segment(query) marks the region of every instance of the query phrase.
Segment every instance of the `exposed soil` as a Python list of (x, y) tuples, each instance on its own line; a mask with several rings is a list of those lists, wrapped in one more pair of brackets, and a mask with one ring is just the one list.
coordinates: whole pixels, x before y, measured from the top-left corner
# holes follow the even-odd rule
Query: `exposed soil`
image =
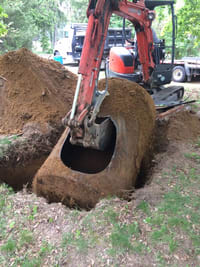
[(64, 129), (62, 125), (61, 120), (70, 110), (77, 79), (76, 76), (59, 63), (53, 60), (44, 59), (23, 48), (17, 51), (10, 52), (0, 57), (0, 134), (8, 135), (13, 134), (21, 134), (23, 135), (10, 145), (8, 150), (0, 160), (0, 179), (11, 185), (16, 189), (22, 188), (23, 184), (31, 183), (34, 174), (41, 165), (56, 143), (61, 134)]
[[(37, 195), (46, 197), (50, 202), (55, 201), (60, 201), (70, 206), (77, 205), (81, 207), (88, 208), (92, 207), (103, 197), (115, 194), (122, 196), (124, 191), (130, 190), (135, 184), (142, 160), (151, 146), (153, 132), (155, 120), (155, 109), (153, 101), (149, 94), (141, 87), (138, 84), (120, 79), (109, 79), (108, 90), (110, 95), (105, 98), (99, 113), (99, 117), (110, 117), (114, 123), (116, 134), (116, 143), (113, 151), (109, 148), (100, 153), (95, 150), (86, 151), (85, 149), (77, 150), (75, 145), (70, 151), (68, 143), (65, 139), (69, 133), (67, 129), (48, 159), (39, 171), (34, 179), (33, 186), (34, 191)], [(100, 81), (99, 89), (105, 88), (105, 81)], [(72, 165), (71, 159), (72, 154), (76, 163)], [(87, 164), (88, 167), (80, 166), (80, 162)], [(70, 162), (64, 159), (70, 154)], [(90, 164), (94, 168), (98, 164), (98, 168), (90, 170)], [(99, 170), (99, 164), (105, 163), (105, 159), (106, 163)], [(111, 157), (109, 161), (106, 160), (107, 156)]]
[[(182, 219), (173, 239), (180, 241), (177, 248), (169, 251), (165, 242), (158, 240), (153, 244), (150, 237), (155, 228), (144, 220), (151, 218), (151, 213), (138, 212), (138, 205), (145, 203), (157, 213), (157, 219), (161, 220), (161, 228), (156, 232), (161, 233), (166, 226), (162, 224), (164, 217), (158, 217), (160, 211), (157, 205), (162, 202), (166, 193), (176, 186), (178, 174), (185, 174), (188, 179), (196, 172), (196, 176), (190, 179), (196, 179), (196, 183), (189, 192), (199, 198), (199, 188), (198, 184), (199, 174), (199, 163), (200, 147), (194, 144), (200, 136), (200, 120), (193, 112), (183, 110), (156, 121), (155, 130), (154, 157), (151, 153), (152, 160), (151, 173), (146, 171), (150, 166), (143, 161), (139, 178), (146, 181), (148, 172), (149, 184), (131, 193), (131, 198), (129, 202), (118, 198), (101, 200), (94, 209), (89, 212), (69, 209), (60, 203), (48, 204), (45, 199), (36, 197), (36, 195), (21, 191), (0, 202), (1, 211), (6, 207), (8, 213), (2, 215), (0, 239), (0, 261), (3, 266), (25, 265), (50, 266), (134, 266), (138, 267), (149, 266), (199, 266), (200, 260), (199, 248), (195, 255), (194, 245), (189, 237), (181, 229), (186, 219), (190, 222), (190, 215), (186, 214)], [(17, 95), (13, 98), (6, 95), (9, 82), (8, 77), (12, 73), (6, 73), (5, 69), (0, 71), (0, 76), (4, 76), (8, 81), (6, 87), (0, 85), (0, 100), (5, 102), (0, 102), (0, 123), (4, 120), (5, 129), (0, 131), (5, 134), (19, 132), (25, 133), (11, 145), (6, 153), (0, 160), (0, 179), (15, 187), (20, 185), (20, 187), (31, 181), (32, 177), (54, 146), (63, 129), (59, 122), (59, 118), (55, 116), (50, 121), (48, 115), (40, 121), (35, 117), (27, 119), (28, 125), (20, 117), (15, 120), (20, 123), (15, 128), (14, 111), (11, 117), (3, 111), (9, 112), (8, 106), (12, 108), (11, 102)], [(137, 250), (117, 254), (113, 256), (108, 252), (111, 247), (111, 235), (117, 230), (114, 215), (118, 216), (120, 233), (123, 237), (125, 226), (130, 224), (139, 225), (139, 237), (132, 236), (132, 241), (150, 248), (142, 252)], [(43, 60), (34, 55), (30, 57), (37, 58), (36, 62), (46, 65), (50, 64), (49, 68), (59, 68), (58, 73), (62, 79), (59, 63)], [(16, 241), (13, 252), (9, 250), (7, 252), (3, 251), (3, 245)], [(125, 95), (122, 91), (121, 99), (118, 103), (118, 115), (121, 115), (121, 105), (127, 105), (122, 100)], [(199, 222), (190, 226), (194, 231), (194, 235), (198, 237)], [(33, 234), (33, 239), (27, 239), (22, 244), (22, 237), (27, 230), (29, 235)], [(179, 192), (183, 198), (187, 197), (184, 187), (180, 184)], [(193, 216), (199, 216), (199, 203), (196, 202), (196, 212)], [(196, 160), (184, 156), (187, 154), (196, 156)], [(58, 125), (54, 129), (54, 118), (58, 119)], [(6, 118), (12, 120), (13, 125), (6, 122)], [(58, 110), (60, 118), (66, 114), (66, 109), (61, 115)], [(37, 110), (42, 105), (38, 100)], [(26, 55), (30, 55), (29, 51), (23, 50)], [(172, 219), (177, 220), (178, 212)], [(7, 53), (15, 55), (19, 52)], [(4, 196), (5, 192), (1, 191), (0, 193)], [(119, 240), (123, 244), (125, 239)], [(118, 239), (114, 244), (118, 246)], [(126, 162), (121, 160), (120, 165)], [(15, 114), (20, 114), (17, 109)], [(130, 161), (128, 156), (125, 161)], [(15, 69), (14, 74), (19, 71)], [(126, 106), (128, 112), (130, 107)], [(172, 226), (170, 230), (175, 231)]]
[[(17, 51), (10, 52), (0, 57), (0, 74), (1, 78), (0, 89), (0, 99), (1, 103), (0, 110), (0, 133), (8, 134), (11, 133), (23, 133), (23, 136), (11, 145), (5, 156), (0, 161), (0, 179), (11, 185), (16, 189), (20, 189), (26, 184), (31, 184), (33, 177), (44, 161), (56, 143), (64, 129), (61, 124), (61, 119), (69, 110), (71, 106), (74, 90), (76, 83), (76, 76), (67, 70), (57, 62), (40, 58), (26, 49), (21, 49)], [(137, 85), (117, 81), (113, 78), (109, 84), (109, 90), (112, 96), (106, 98), (101, 108), (101, 114), (105, 116), (113, 113), (113, 118), (119, 121), (120, 126), (122, 116), (128, 122), (126, 131), (131, 141), (127, 141), (127, 146), (132, 147), (133, 155), (124, 157), (123, 164), (127, 164), (131, 161), (131, 157), (135, 158), (131, 168), (125, 167), (124, 169), (130, 170), (132, 176), (123, 188), (128, 191), (135, 183), (140, 168), (139, 177), (136, 186), (139, 187), (144, 185), (149, 174), (150, 162), (153, 148), (156, 152), (164, 152), (168, 150), (168, 145), (171, 140), (179, 141), (193, 140), (200, 135), (200, 129), (199, 120), (196, 115), (186, 111), (177, 113), (157, 122), (154, 148), (150, 146), (151, 140), (150, 135), (154, 108), (147, 93)], [(63, 168), (71, 168), (79, 171), (83, 170), (89, 173), (99, 169), (97, 172), (104, 170), (109, 163), (113, 152), (99, 153), (93, 151), (90, 157), (91, 151), (86, 151), (80, 156), (81, 151), (71, 150), (67, 165)], [(51, 201), (62, 201), (67, 204), (71, 203), (74, 204), (74, 200), (65, 193), (58, 193), (56, 197), (50, 190), (49, 193), (41, 193)], [(98, 199), (105, 194), (95, 189), (93, 198)], [(100, 90), (105, 88), (105, 81), (101, 81), (99, 85)], [(105, 188), (109, 191), (107, 178)], [(111, 180), (109, 188), (113, 188), (113, 184)], [(54, 190), (59, 183), (52, 186)], [(55, 175), (57, 176), (58, 172), (57, 169)], [(99, 187), (96, 183), (94, 187)], [(79, 195), (81, 190), (76, 193)], [(92, 166), (93, 170), (89, 170)]]
[(62, 117), (64, 117), (71, 107), (76, 81), (76, 76), (70, 72), (59, 63), (55, 61), (41, 58), (24, 48), (16, 51), (12, 51), (0, 57), (0, 75), (7, 80), (4, 86), (0, 88), (0, 101), (1, 105), (0, 112), (0, 134), (21, 133), (24, 125), (28, 122), (36, 122), (42, 125), (45, 123), (54, 124), (52, 125), (60, 124)]
[(186, 112), (179, 112), (175, 114), (173, 114), (170, 118), (169, 124), (168, 125), (167, 136), (169, 140), (180, 141), (191, 141), (197, 139), (198, 136), (200, 136), (200, 121), (198, 117), (197, 117), (195, 113), (193, 113), (185, 111)]

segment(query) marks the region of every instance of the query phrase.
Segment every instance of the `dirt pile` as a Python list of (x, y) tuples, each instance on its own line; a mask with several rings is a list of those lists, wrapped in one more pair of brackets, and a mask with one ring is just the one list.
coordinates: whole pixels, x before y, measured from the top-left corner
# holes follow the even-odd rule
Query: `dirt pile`
[[(0, 179), (17, 189), (21, 188), (24, 184), (31, 183), (34, 175), (40, 167), (56, 143), (64, 129), (62, 125), (61, 120), (71, 108), (73, 98), (74, 90), (76, 86), (76, 76), (59, 63), (55, 61), (44, 59), (23, 48), (17, 51), (10, 52), (0, 57), (0, 135), (4, 134), (7, 135), (19, 133), (23, 133), (23, 136), (18, 138), (7, 147), (6, 151), (3, 145), (3, 153), (0, 149)], [(4, 142), (3, 138), (0, 143)]]
[[(99, 117), (111, 117), (114, 126), (112, 131), (112, 141), (105, 151), (100, 151), (72, 146), (69, 141), (69, 131), (67, 128), (50, 155), (36, 175), (33, 182), (33, 190), (37, 195), (46, 197), (50, 202), (59, 201), (70, 206), (78, 206), (86, 208), (91, 208), (102, 198), (109, 195), (118, 195), (122, 196), (135, 185), (136, 179), (140, 168), (141, 162), (151, 146), (152, 137), (155, 120), (155, 109), (153, 101), (149, 94), (139, 85), (129, 81), (124, 82), (122, 79), (109, 79), (109, 90), (110, 95), (106, 97), (100, 109)], [(100, 81), (100, 89), (105, 88), (105, 81)]]
[(200, 121), (197, 115), (192, 113), (188, 111), (181, 111), (177, 113), (176, 113), (171, 116), (170, 117), (168, 124), (167, 131), (167, 137), (169, 140), (180, 141), (193, 141), (199, 137), (200, 137)]
[(56, 123), (60, 124), (61, 119), (69, 110), (71, 108), (74, 91), (76, 83), (76, 76), (67, 70), (58, 62), (41, 58), (24, 48), (17, 51), (12, 51), (0, 57), (0, 74), (6, 81), (5, 85), (0, 87), (0, 134), (16, 133), (20, 133), (27, 122), (36, 122), (42, 125), (46, 123), (55, 125)]

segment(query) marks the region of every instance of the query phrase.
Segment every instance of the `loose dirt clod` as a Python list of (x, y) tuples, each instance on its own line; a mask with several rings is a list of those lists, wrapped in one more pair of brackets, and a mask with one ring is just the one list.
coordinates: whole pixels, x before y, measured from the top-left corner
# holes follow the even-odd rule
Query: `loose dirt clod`
[(5, 83), (4, 87), (0, 87), (0, 134), (17, 133), (22, 132), (23, 126), (28, 122), (36, 122), (40, 124), (48, 123), (54, 125), (58, 123), (59, 125), (63, 116), (68, 112), (71, 107), (76, 80), (76, 75), (71, 73), (58, 62), (41, 58), (24, 48), (17, 51), (12, 51), (0, 57), (0, 75), (7, 80)]

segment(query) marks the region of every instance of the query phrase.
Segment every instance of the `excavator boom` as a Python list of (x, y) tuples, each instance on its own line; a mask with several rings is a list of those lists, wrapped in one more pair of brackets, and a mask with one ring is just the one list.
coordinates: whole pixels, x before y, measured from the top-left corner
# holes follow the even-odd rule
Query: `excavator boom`
[[(71, 128), (71, 142), (74, 144), (80, 144), (87, 147), (93, 147), (98, 149), (102, 149), (106, 146), (105, 142), (109, 142), (109, 137), (104, 143), (105, 137), (109, 135), (110, 124), (108, 119), (97, 125), (95, 122), (101, 103), (107, 94), (107, 90), (102, 91), (98, 91), (98, 81), (99, 73), (104, 47), (104, 45), (109, 25), (110, 18), (113, 13), (118, 15), (131, 21), (135, 27), (137, 38), (139, 58), (142, 67), (143, 79), (144, 83), (149, 83), (151, 74), (155, 66), (152, 55), (153, 47), (153, 36), (151, 28), (152, 21), (155, 17), (154, 11), (147, 8), (146, 5), (149, 2), (143, 0), (130, 2), (126, 0), (90, 0), (87, 11), (88, 21), (88, 25), (83, 48), (79, 68), (79, 76), (73, 104), (71, 112), (66, 121), (66, 124)], [(167, 1), (159, 1), (160, 3), (157, 1), (153, 1), (160, 5)], [(104, 133), (105, 133), (102, 140), (100, 133)]]

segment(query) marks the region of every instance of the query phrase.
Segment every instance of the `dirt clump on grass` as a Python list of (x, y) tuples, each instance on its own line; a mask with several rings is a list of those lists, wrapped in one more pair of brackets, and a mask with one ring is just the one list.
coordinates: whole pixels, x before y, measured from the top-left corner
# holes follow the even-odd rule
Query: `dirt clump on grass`
[(54, 124), (60, 124), (61, 119), (68, 112), (71, 107), (76, 81), (76, 76), (70, 72), (63, 66), (59, 63), (53, 60), (44, 59), (36, 55), (24, 48), (16, 51), (12, 51), (0, 56), (0, 74), (6, 81), (4, 86), (0, 88), (0, 102), (2, 106), (0, 110), (0, 134), (20, 133), (27, 122), (36, 122), (42, 125), (45, 123)]

